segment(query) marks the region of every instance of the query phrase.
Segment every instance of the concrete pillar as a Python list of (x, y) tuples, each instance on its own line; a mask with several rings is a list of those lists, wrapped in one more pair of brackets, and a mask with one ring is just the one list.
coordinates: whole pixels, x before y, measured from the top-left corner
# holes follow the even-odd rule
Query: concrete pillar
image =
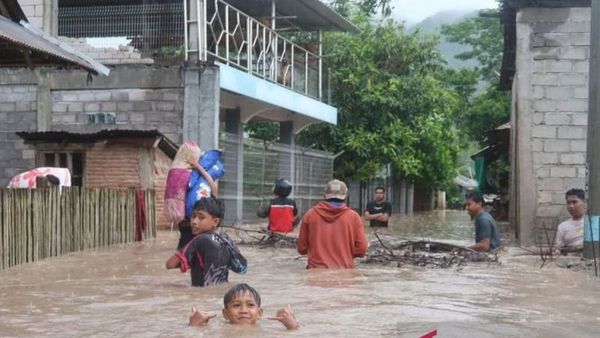
[(191, 140), (197, 142), (202, 150), (218, 148), (220, 92), (219, 79), (219, 69), (215, 66), (204, 66), (200, 67), (189, 67), (184, 70), (184, 107), (183, 130), (183, 141)]
[(243, 181), (244, 163), (243, 140), (243, 126), (240, 119), (240, 110), (238, 109), (225, 110), (225, 131), (230, 134), (236, 137), (235, 147), (231, 150), (233, 154), (228, 155), (236, 159), (235, 164), (228, 167), (227, 169), (229, 177), (235, 178), (235, 210), (229, 215), (235, 215), (235, 223), (241, 223), (243, 219)]
[(441, 210), (445, 210), (446, 208), (446, 192), (444, 191), (438, 191), (437, 194), (437, 209)]
[(399, 190), (400, 190), (399, 195), (400, 199), (399, 204), (400, 207), (397, 214), (404, 215), (406, 214), (406, 210), (407, 202), (406, 204), (407, 190), (407, 185), (405, 180), (401, 180)]
[(409, 183), (407, 184), (406, 203), (406, 213), (408, 214), (412, 214), (413, 212), (414, 191), (414, 185), (413, 183)]
[(38, 79), (37, 94), (36, 92), (37, 102), (37, 131), (50, 131), (51, 129), (52, 100), (51, 93), (49, 76), (46, 72), (42, 72), (36, 69), (36, 75)]
[(289, 151), (284, 152), (280, 157), (279, 174), (279, 178), (289, 179), (294, 187), (291, 197), (295, 192), (295, 158), (294, 154), (295, 144), (295, 140), (293, 130), (293, 121), (286, 121), (284, 122), (280, 122), (279, 133), (279, 141), (280, 143), (288, 146)]
[(53, 36), (58, 36), (58, 0), (44, 0), (43, 7), (43, 30)]

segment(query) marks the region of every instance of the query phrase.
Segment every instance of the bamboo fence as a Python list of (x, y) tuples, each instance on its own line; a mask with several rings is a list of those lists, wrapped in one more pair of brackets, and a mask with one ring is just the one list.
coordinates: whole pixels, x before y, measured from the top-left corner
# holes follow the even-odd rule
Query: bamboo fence
[[(115, 244), (134, 242), (136, 223), (136, 189), (110, 189), (106, 188), (94, 189), (71, 187), (71, 188), (29, 189), (0, 189), (0, 270), (16, 265), (73, 252)], [(144, 238), (155, 238), (156, 232), (154, 190), (144, 190), (146, 228), (143, 234)]]

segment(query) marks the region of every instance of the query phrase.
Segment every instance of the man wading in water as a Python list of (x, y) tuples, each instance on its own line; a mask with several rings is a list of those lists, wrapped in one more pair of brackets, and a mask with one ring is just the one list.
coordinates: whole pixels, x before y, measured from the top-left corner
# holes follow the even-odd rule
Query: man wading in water
[(368, 246), (368, 242), (360, 216), (346, 205), (347, 187), (343, 181), (333, 180), (326, 184), (325, 193), (325, 199), (309, 210), (302, 219), (297, 245), (297, 251), (302, 255), (308, 256), (307, 268), (354, 268), (353, 258), (365, 256)]
[(483, 210), (483, 198), (480, 192), (474, 191), (472, 192), (468, 192), (465, 196), (466, 209), (468, 213), (474, 221), (475, 227), (475, 238), (476, 244), (469, 247), (472, 250), (484, 252), (488, 252), (497, 248), (500, 246), (500, 234), (495, 221), (489, 213)]

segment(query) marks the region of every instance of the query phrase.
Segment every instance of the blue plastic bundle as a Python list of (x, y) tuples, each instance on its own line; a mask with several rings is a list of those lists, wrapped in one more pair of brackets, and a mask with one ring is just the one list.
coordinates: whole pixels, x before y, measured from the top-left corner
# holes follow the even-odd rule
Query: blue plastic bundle
[[(197, 170), (192, 170), (189, 181), (186, 196), (186, 217), (191, 218), (193, 209), (195, 203), (202, 198), (209, 197), (211, 196), (211, 189), (207, 182)], [(221, 161), (222, 153), (220, 150), (212, 149), (213, 150), (208, 150), (201, 155), (198, 161), (199, 165), (201, 165), (215, 181), (224, 175), (225, 171), (223, 163)]]

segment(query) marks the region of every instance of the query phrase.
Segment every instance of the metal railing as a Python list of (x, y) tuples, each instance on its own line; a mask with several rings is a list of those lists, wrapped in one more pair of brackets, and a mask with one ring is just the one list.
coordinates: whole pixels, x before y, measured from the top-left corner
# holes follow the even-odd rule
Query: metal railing
[[(198, 55), (206, 60), (212, 57), (226, 64), (243, 70), (267, 80), (284, 86), (317, 99), (323, 99), (322, 72), (322, 64), (320, 55), (297, 44), (284, 37), (263, 22), (246, 14), (222, 0), (207, 0), (204, 4), (197, 7), (198, 13), (201, 17), (200, 22), (206, 24), (193, 36), (199, 36), (201, 40), (197, 44), (201, 49)], [(189, 39), (192, 34), (188, 34), (186, 29), (186, 49), (190, 46)], [(188, 13), (186, 8), (186, 23)]]
[(58, 13), (58, 38), (67, 37), (70, 44), (86, 53), (100, 62), (107, 64), (140, 63), (156, 63), (165, 64), (182, 62), (184, 58), (184, 50), (183, 45), (184, 39), (183, 6), (182, 2), (164, 2), (166, 3), (85, 6), (67, 7), (59, 6)]
[(222, 0), (170, 0), (162, 3), (125, 5), (113, 5), (66, 7), (59, 6), (58, 16), (59, 20), (58, 28), (59, 36), (69, 38), (68, 42), (100, 62), (107, 64), (139, 63), (160, 64), (179, 63), (185, 60), (194, 61), (188, 56), (193, 54), (197, 61), (217, 60), (269, 81), (276, 83), (313, 98), (328, 101), (328, 86), (323, 86), (324, 82), (322, 59), (318, 44), (308, 43), (304, 47), (283, 36), (270, 26), (271, 18), (253, 18)]
[[(220, 198), (224, 199), (226, 204), (225, 223), (259, 223), (265, 221), (258, 218), (256, 214), (257, 209), (260, 204), (273, 198), (272, 188), (275, 181), (281, 178), (289, 179), (294, 184), (291, 197), (295, 199), (299, 215), (303, 215), (307, 210), (323, 199), (324, 189), (327, 182), (332, 179), (333, 171), (333, 154), (313, 149), (276, 143), (266, 142), (261, 140), (246, 138), (241, 140), (235, 135), (224, 133), (220, 134), (220, 145), (224, 151), (223, 163), (229, 172), (219, 180), (219, 188)], [(235, 205), (241, 198), (241, 219), (237, 217)], [(243, 193), (239, 196), (237, 190), (238, 186), (237, 175), (242, 179), (241, 185)], [(243, 162), (239, 163), (238, 151), (243, 149)], [(236, 170), (243, 170), (239, 174)]]

